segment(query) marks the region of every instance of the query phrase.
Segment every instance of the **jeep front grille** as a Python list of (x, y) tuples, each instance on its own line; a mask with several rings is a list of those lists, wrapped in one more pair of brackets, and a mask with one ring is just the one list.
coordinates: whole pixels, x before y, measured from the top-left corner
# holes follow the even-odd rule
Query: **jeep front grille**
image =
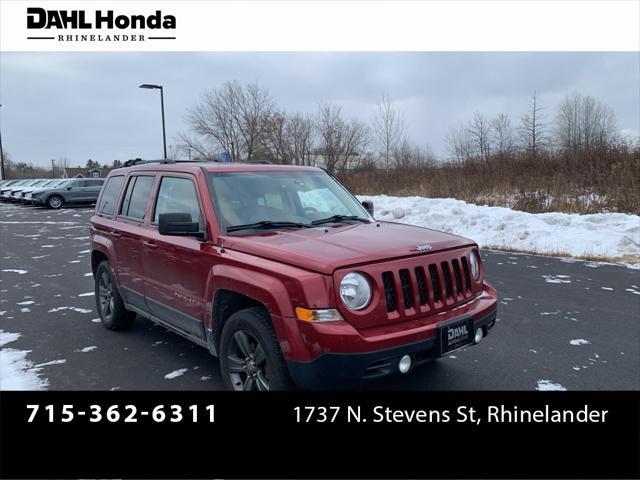
[(442, 300), (441, 287), (440, 280), (438, 275), (436, 265), (434, 264), (429, 265), (429, 269), (432, 287), (432, 289), (434, 296), (434, 302), (438, 302)]
[(387, 307), (387, 311), (396, 311), (395, 290), (393, 276), (393, 272), (383, 272), (382, 276), (385, 292), (385, 296)]
[(411, 285), (411, 281), (409, 276), (409, 272), (406, 268), (399, 271), (402, 288), (404, 308), (407, 309), (412, 308), (413, 304)]
[(382, 282), (384, 289), (387, 312), (397, 312), (400, 308), (404, 308), (404, 314), (409, 315), (412, 309), (419, 310), (423, 312), (434, 310), (460, 302), (472, 295), (472, 285), (466, 256), (454, 258), (442, 262), (416, 266), (410, 269), (404, 268), (394, 271), (383, 271), (382, 276)]
[(420, 266), (415, 268), (415, 272), (419, 296), (420, 305), (426, 305), (428, 302), (427, 284), (425, 275), (424, 268)]

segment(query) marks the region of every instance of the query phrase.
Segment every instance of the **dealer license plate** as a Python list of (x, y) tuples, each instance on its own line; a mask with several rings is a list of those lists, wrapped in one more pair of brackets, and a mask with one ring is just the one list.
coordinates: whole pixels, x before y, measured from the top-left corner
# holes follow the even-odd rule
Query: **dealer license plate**
[(471, 343), (473, 339), (473, 323), (472, 318), (466, 318), (461, 320), (445, 324), (439, 326), (440, 354), (442, 355), (465, 346)]

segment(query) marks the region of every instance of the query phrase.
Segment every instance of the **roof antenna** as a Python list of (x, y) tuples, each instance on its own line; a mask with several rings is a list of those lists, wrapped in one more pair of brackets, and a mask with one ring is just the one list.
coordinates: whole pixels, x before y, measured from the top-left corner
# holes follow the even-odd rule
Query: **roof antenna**
[(221, 238), (220, 241), (220, 253), (225, 253), (224, 242), (224, 238)]

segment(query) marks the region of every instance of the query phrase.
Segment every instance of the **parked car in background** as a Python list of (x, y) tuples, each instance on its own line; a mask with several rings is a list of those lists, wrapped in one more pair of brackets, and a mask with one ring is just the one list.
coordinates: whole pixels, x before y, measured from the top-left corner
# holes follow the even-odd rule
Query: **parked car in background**
[(22, 195), (21, 202), (23, 203), (32, 204), (32, 197), (33, 193), (41, 191), (53, 189), (63, 185), (64, 183), (69, 182), (69, 179), (52, 179), (43, 184), (44, 185), (30, 187), (23, 190)]
[(105, 179), (82, 179), (69, 179), (65, 183), (58, 185), (51, 189), (40, 190), (32, 192), (31, 202), (35, 205), (44, 206), (54, 209), (60, 209), (63, 205), (74, 204), (92, 204), (96, 202)]
[(4, 201), (15, 201), (14, 193), (20, 191), (24, 188), (31, 186), (42, 180), (43, 179), (28, 179), (20, 183), (13, 185), (8, 189), (3, 192), (2, 196)]
[(0, 201), (8, 201), (9, 193), (5, 198), (5, 193), (10, 192), (11, 189), (23, 184), (27, 182), (27, 179), (17, 179), (9, 181), (1, 186), (0, 187)]
[(11, 190), (11, 199), (9, 199), (13, 202), (18, 202), (22, 201), (25, 191), (30, 191), (39, 187), (42, 187), (52, 182), (52, 179), (40, 179), (33, 182), (29, 185), (25, 185)]

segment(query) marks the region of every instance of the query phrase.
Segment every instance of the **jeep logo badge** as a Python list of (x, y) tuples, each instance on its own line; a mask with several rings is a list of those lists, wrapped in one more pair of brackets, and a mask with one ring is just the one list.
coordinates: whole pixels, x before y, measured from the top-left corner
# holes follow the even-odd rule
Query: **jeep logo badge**
[(419, 251), (431, 251), (432, 249), (432, 245), (428, 243), (423, 243), (421, 244), (417, 244), (416, 246), (416, 250)]

